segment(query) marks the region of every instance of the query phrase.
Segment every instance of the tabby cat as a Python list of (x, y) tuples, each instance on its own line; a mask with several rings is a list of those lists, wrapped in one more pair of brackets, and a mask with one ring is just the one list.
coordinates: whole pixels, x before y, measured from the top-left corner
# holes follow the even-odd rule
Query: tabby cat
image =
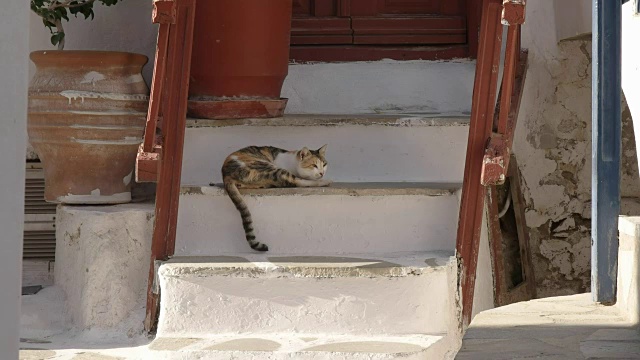
[(238, 189), (239, 188), (303, 187), (317, 187), (330, 185), (331, 181), (322, 178), (327, 172), (327, 162), (325, 158), (326, 144), (317, 150), (310, 150), (306, 147), (301, 150), (288, 151), (274, 147), (266, 147), (250, 146), (233, 153), (225, 159), (222, 169), (222, 173), (225, 190), (241, 215), (247, 241), (252, 249), (259, 251), (268, 251), (268, 246), (256, 240), (250, 212)]

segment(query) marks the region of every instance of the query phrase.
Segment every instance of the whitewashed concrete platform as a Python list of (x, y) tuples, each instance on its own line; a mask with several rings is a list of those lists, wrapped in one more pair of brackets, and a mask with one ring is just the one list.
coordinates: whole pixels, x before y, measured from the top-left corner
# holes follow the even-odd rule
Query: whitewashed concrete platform
[(444, 360), (452, 358), (452, 350), (447, 338), (443, 336), (418, 335), (369, 337), (345, 336), (310, 336), (290, 335), (268, 336), (221, 336), (210, 338), (158, 338), (149, 346), (153, 359), (164, 360), (182, 359), (189, 360), (194, 359), (227, 360), (231, 359), (246, 360), (252, 359), (259, 360), (386, 360), (398, 359), (413, 360)]
[(452, 253), (412, 253), (376, 257), (369, 255), (347, 257), (325, 256), (290, 256), (246, 255), (199, 258), (175, 258), (161, 265), (159, 271), (160, 292), (162, 297), (158, 331), (160, 337), (202, 337), (211, 334), (277, 334), (282, 333), (369, 336), (427, 334), (439, 335), (455, 333), (458, 328), (456, 306), (452, 296), (457, 283), (456, 260)]
[(337, 182), (462, 182), (468, 132), (469, 115), (461, 114), (437, 114), (356, 115), (287, 115), (283, 118), (235, 120), (223, 121), (190, 119), (187, 124), (182, 175), (182, 185), (204, 185), (222, 182), (221, 169), (224, 159), (233, 152), (247, 146), (274, 146), (290, 150), (300, 149), (305, 146), (316, 149), (327, 144), (327, 159), (329, 163), (327, 177)]
[[(454, 249), (459, 205), (459, 184), (405, 183), (336, 183), (324, 188), (307, 188), (251, 190), (241, 190), (252, 214), (257, 239), (269, 246), (270, 254), (331, 254), (386, 253), (420, 251), (450, 251)], [(240, 215), (222, 188), (218, 186), (183, 187), (180, 200), (177, 231), (176, 256), (204, 256), (243, 253), (249, 250), (245, 238)]]
[(324, 336), (274, 335), (252, 336), (224, 335), (202, 338), (157, 338), (153, 341), (140, 336), (128, 338), (109, 333), (89, 333), (87, 334), (66, 334), (45, 339), (23, 338), (21, 343), (20, 360), (219, 360), (390, 360), (394, 359), (413, 360), (447, 360), (453, 358), (452, 347), (447, 337), (422, 335), (370, 337), (344, 336)]
[(514, 304), (486, 311), (475, 317), (463, 339), (462, 347), (455, 359), (460, 360), (486, 360), (538, 359), (551, 360), (596, 359), (640, 359), (640, 333), (637, 325), (627, 320), (617, 307), (609, 307), (593, 304), (590, 293), (570, 296), (548, 298)]

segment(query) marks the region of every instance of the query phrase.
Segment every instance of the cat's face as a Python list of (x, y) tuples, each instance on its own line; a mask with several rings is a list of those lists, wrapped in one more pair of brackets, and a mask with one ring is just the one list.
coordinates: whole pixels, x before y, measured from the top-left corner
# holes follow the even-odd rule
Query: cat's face
[(328, 164), (325, 158), (325, 154), (327, 145), (325, 145), (317, 150), (310, 150), (306, 147), (297, 152), (298, 167), (297, 170), (300, 177), (310, 180), (316, 180), (322, 178), (326, 173)]

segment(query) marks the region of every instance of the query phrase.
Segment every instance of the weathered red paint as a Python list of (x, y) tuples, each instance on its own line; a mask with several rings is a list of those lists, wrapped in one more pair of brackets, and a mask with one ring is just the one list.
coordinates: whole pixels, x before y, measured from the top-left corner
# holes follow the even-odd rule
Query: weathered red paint
[(188, 116), (194, 118), (200, 119), (223, 120), (243, 118), (276, 118), (283, 117), (288, 100), (286, 99), (231, 99), (223, 101), (200, 101), (190, 100), (188, 103)]
[(462, 197), (456, 248), (460, 269), (459, 273), (462, 295), (462, 325), (465, 330), (471, 320), (479, 244), (483, 212), (485, 189), (480, 182), (484, 152), (487, 143), (493, 129), (493, 118), (497, 87), (498, 68), (502, 38), (500, 19), (502, 4), (502, 0), (484, 0), (480, 39), (472, 104), (472, 108), (462, 193)]
[(520, 25), (524, 24), (525, 20), (526, 12), (526, 0), (503, 0), (503, 12), (502, 16), (503, 22), (509, 25)]
[(510, 155), (510, 149), (506, 144), (504, 137), (500, 134), (493, 134), (490, 139), (489, 144), (485, 152), (482, 164), (481, 183), (484, 186), (501, 184), (505, 182), (509, 159), (507, 159)]
[[(150, 264), (145, 325), (147, 331), (152, 332), (155, 328), (159, 311), (159, 290), (154, 289), (155, 277), (155, 264), (157, 260), (164, 260), (175, 253), (175, 241), (185, 131), (190, 68), (193, 39), (195, 10), (196, 4), (195, 0), (175, 0), (176, 20), (174, 24), (160, 24), (168, 33), (167, 56), (155, 65), (167, 69), (166, 76), (154, 78), (153, 91), (160, 93), (156, 99), (161, 99), (160, 110), (163, 120), (161, 128), (162, 140), (156, 202), (155, 223), (152, 244), (152, 252)], [(155, 136), (155, 128), (145, 136)]]
[[(499, 110), (499, 115), (496, 122), (496, 131), (492, 136), (487, 147), (483, 161), (483, 166), (481, 179), (481, 183), (485, 186), (502, 184), (507, 174), (513, 141), (522, 94), (524, 90), (524, 86), (528, 64), (528, 52), (525, 50), (519, 51), (520, 56), (513, 55), (511, 61), (520, 60), (515, 69), (508, 69), (515, 75), (511, 84), (505, 84), (512, 76), (507, 77), (507, 71), (506, 66), (504, 71), (505, 77), (501, 91)], [(512, 42), (511, 46), (517, 46), (518, 42)], [(512, 96), (505, 96), (510, 93)], [(505, 98), (510, 98), (506, 102)], [(519, 30), (513, 33), (517, 34)], [(508, 90), (503, 93), (506, 88)]]
[(171, 0), (156, 0), (153, 5), (152, 22), (156, 24), (174, 24), (176, 20), (176, 14), (175, 1)]

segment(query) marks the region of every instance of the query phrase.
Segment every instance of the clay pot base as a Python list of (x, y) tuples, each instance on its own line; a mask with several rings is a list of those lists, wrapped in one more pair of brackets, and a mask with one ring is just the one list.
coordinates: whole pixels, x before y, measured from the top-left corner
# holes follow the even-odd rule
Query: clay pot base
[(278, 100), (268, 99), (228, 100), (189, 100), (188, 105), (188, 116), (193, 118), (217, 120), (252, 118), (271, 118), (282, 117), (287, 104), (288, 99), (283, 98)]

